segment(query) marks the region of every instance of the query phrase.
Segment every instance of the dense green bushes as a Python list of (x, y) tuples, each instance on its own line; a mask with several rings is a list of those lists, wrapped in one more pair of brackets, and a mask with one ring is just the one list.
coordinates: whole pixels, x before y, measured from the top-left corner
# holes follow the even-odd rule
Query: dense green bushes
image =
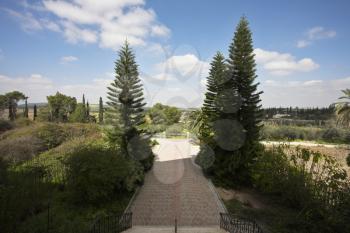
[(133, 191), (136, 185), (141, 183), (143, 180), (143, 171), (142, 167), (139, 163), (126, 159), (119, 153), (117, 151), (106, 148), (102, 145), (96, 144), (90, 144), (75, 150), (69, 155), (65, 163), (67, 164), (67, 188), (72, 194), (73, 200), (78, 203), (83, 203), (100, 204), (111, 200), (116, 192), (120, 193)]
[[(289, 150), (289, 148), (283, 147), (277, 147), (265, 151), (263, 155), (259, 157), (252, 169), (253, 184), (260, 191), (277, 197), (283, 204), (300, 212), (295, 220), (295, 224), (291, 230), (286, 232), (294, 232), (293, 230), (300, 232), (310, 233), (323, 232), (333, 233), (338, 232), (346, 232), (350, 231), (348, 224), (350, 217), (348, 210), (350, 206), (349, 198), (350, 194), (348, 191), (350, 187), (348, 182), (346, 173), (336, 161), (334, 158), (319, 153), (304, 149)], [(344, 227), (348, 227), (345, 231)]]
[(288, 126), (264, 125), (263, 129), (262, 127), (261, 138), (264, 140), (285, 140), (289, 141), (298, 140), (317, 141), (321, 141), (331, 143), (350, 143), (350, 131), (334, 127), (326, 128), (308, 127)]
[(90, 137), (94, 135), (101, 135), (101, 133), (98, 125), (92, 124), (82, 124), (78, 123), (70, 124), (41, 123), (32, 123), (31, 125), (17, 128), (3, 133), (0, 138), (0, 157), (16, 162), (27, 160), (44, 151), (51, 149), (60, 145), (64, 142), (79, 137)]

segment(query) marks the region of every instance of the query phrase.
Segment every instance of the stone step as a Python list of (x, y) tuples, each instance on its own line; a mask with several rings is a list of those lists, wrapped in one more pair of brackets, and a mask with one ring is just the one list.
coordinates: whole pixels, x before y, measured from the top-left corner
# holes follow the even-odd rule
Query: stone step
[[(172, 225), (172, 227), (164, 226), (133, 226), (133, 227), (123, 232), (126, 233), (175, 233), (175, 229)], [(219, 228), (220, 227), (212, 226), (214, 227), (208, 226), (210, 227), (178, 227), (177, 232), (178, 233), (228, 233), (224, 230)]]

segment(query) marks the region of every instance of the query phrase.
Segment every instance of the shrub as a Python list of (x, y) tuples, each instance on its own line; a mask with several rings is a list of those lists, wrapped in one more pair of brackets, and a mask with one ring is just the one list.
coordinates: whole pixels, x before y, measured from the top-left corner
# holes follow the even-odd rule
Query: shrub
[(32, 158), (41, 152), (46, 149), (44, 142), (36, 137), (31, 135), (27, 136), (23, 136), (16, 138), (9, 138), (0, 141), (0, 152), (1, 150), (0, 157), (1, 157), (6, 160), (12, 162), (20, 162), (28, 160)]
[(81, 203), (99, 204), (112, 199), (116, 192), (132, 191), (137, 183), (141, 182), (143, 178), (143, 171), (141, 166), (134, 161), (127, 160), (115, 150), (107, 148), (100, 144), (90, 144), (76, 149), (71, 153), (66, 161), (66, 165), (68, 166), (67, 183), (68, 190), (71, 192), (74, 202)]
[(0, 119), (0, 133), (1, 133), (8, 130), (12, 129), (14, 127), (12, 123), (12, 122), (6, 120)]
[(15, 122), (15, 126), (17, 127), (21, 127), (28, 126), (33, 124), (33, 121), (27, 118), (23, 117), (20, 117), (16, 119)]
[(331, 128), (329, 128), (325, 130), (322, 136), (322, 138), (324, 141), (331, 142), (341, 142), (342, 140), (342, 135), (340, 131), (340, 130), (337, 129), (333, 127)]
[(65, 132), (63, 127), (58, 124), (53, 123), (49, 123), (42, 126), (38, 129), (36, 133), (37, 137), (41, 139), (45, 144), (48, 150), (49, 149), (53, 148), (59, 145), (66, 140), (67, 136), (66, 132)]
[(214, 162), (215, 158), (214, 153), (210, 146), (206, 145), (201, 145), (200, 148), (200, 150), (198, 154), (195, 159), (196, 164), (197, 164), (202, 167), (203, 170), (207, 172), (212, 166)]
[(256, 188), (265, 193), (274, 194), (279, 200), (300, 212), (295, 222), (298, 227), (298, 232), (314, 233), (319, 232), (343, 232), (342, 225), (344, 225), (350, 220), (350, 216), (348, 211), (350, 194), (348, 192), (350, 186), (346, 178), (346, 173), (336, 161), (334, 158), (306, 149), (300, 149), (292, 150), (288, 147), (283, 146), (266, 150), (264, 154), (260, 156), (254, 165), (252, 171), (253, 183)]
[(170, 126), (166, 129), (166, 136), (169, 137), (182, 135), (184, 128), (182, 124), (178, 123), (179, 124), (174, 124)]

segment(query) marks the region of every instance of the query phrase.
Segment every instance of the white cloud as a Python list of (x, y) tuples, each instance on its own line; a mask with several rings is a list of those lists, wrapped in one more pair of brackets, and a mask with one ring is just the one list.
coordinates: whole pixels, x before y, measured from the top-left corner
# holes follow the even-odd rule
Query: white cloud
[(264, 107), (277, 106), (293, 106), (306, 107), (317, 106), (321, 107), (324, 106), (328, 106), (333, 103), (337, 101), (337, 99), (341, 94), (341, 90), (345, 89), (345, 88), (350, 86), (350, 77), (346, 78), (325, 80), (288, 81), (274, 80), (265, 80), (259, 88), (265, 92), (262, 95), (262, 102)]
[(127, 39), (129, 43), (135, 46), (142, 46), (146, 45), (146, 41), (150, 36), (155, 37), (168, 37), (170, 34), (170, 29), (157, 21), (155, 12), (151, 9), (145, 8), (143, 0), (123, 0), (119, 1), (111, 0), (98, 1), (90, 0), (75, 0), (71, 2), (60, 0), (55, 1), (51, 0), (44, 0), (43, 5), (47, 10), (57, 16), (61, 21), (61, 25), (64, 29), (62, 30), (67, 41), (71, 43), (83, 42), (92, 43), (98, 42), (100, 47), (116, 49)]
[(183, 55), (176, 55), (172, 56), (165, 61), (156, 65), (157, 69), (161, 71), (164, 73), (171, 74), (179, 78), (179, 79), (191, 77), (203, 77), (207, 76), (209, 71), (210, 65), (209, 63), (201, 60), (195, 55), (193, 54), (187, 54)]
[(70, 22), (66, 21), (65, 21), (61, 23), (64, 27), (64, 36), (68, 42), (75, 44), (76, 43), (80, 42), (80, 41), (88, 43), (95, 43), (97, 40), (97, 34), (95, 31), (87, 29), (82, 29), (78, 27), (74, 24)]
[(319, 68), (319, 65), (310, 58), (303, 58), (298, 61), (295, 57), (288, 53), (281, 53), (274, 51), (269, 51), (258, 48), (254, 50), (254, 51), (257, 64), (262, 65), (262, 67), (270, 73), (274, 75), (282, 76), (291, 74), (295, 72), (308, 72)]
[(65, 64), (73, 62), (78, 61), (78, 58), (74, 56), (63, 56), (62, 58), (61, 56), (60, 62), (63, 64)]
[(19, 22), (21, 26), (24, 31), (29, 33), (40, 30), (47, 29), (53, 31), (58, 32), (61, 30), (59, 25), (45, 18), (37, 19), (35, 17), (31, 12), (20, 13), (16, 11), (9, 9), (5, 8), (4, 10), (12, 17)]
[(332, 38), (336, 36), (336, 32), (333, 30), (326, 30), (325, 28), (318, 26), (310, 29), (309, 30), (307, 33), (308, 38), (311, 40), (319, 39)]
[(319, 26), (317, 26), (312, 28), (307, 31), (305, 37), (307, 38), (298, 41), (297, 43), (297, 47), (299, 48), (303, 48), (308, 46), (312, 44), (314, 42), (312, 41), (324, 39), (333, 38), (336, 36), (336, 31), (332, 30), (328, 30), (323, 27)]
[(297, 43), (297, 47), (299, 48), (303, 48), (308, 46), (308, 44), (309, 46), (311, 42), (306, 40), (299, 40)]

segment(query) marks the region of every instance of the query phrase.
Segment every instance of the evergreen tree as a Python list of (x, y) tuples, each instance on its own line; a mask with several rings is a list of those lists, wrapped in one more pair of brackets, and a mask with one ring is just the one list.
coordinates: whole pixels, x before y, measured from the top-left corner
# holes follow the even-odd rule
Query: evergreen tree
[(37, 117), (37, 106), (35, 103), (33, 111), (33, 120), (35, 121)]
[(226, 70), (225, 59), (223, 55), (219, 52), (217, 52), (212, 61), (210, 70), (209, 75), (207, 79), (207, 91), (205, 95), (205, 98), (202, 109), (202, 122), (199, 128), (199, 136), (201, 141), (208, 143), (211, 141), (213, 133), (212, 124), (218, 117), (218, 113), (217, 98), (219, 90), (219, 85), (221, 88), (224, 79)]
[(229, 75), (233, 83), (233, 87), (240, 95), (242, 102), (236, 116), (238, 120), (245, 130), (245, 141), (243, 146), (235, 153), (237, 158), (233, 166), (236, 170), (236, 173), (246, 173), (247, 175), (249, 165), (257, 155), (259, 146), (259, 132), (262, 126), (261, 122), (263, 115), (260, 102), (260, 94), (263, 93), (256, 90), (259, 83), (255, 82), (257, 77), (256, 73), (256, 65), (254, 57), (254, 52), (252, 38), (252, 34), (249, 28), (249, 24), (246, 18), (242, 17), (236, 29), (233, 40), (229, 48), (229, 57), (228, 59)]
[(25, 106), (23, 114), (25, 118), (28, 118), (28, 113), (29, 113), (27, 100), (28, 98), (29, 97), (25, 97)]
[(90, 112), (89, 102), (87, 100), (86, 109), (86, 120), (88, 121), (89, 120)]
[(103, 123), (103, 119), (104, 115), (103, 117), (104, 112), (103, 103), (102, 97), (100, 97), (99, 102), (99, 123), (101, 124)]
[(143, 89), (140, 80), (137, 65), (135, 61), (135, 56), (126, 41), (124, 45), (119, 52), (119, 57), (115, 64), (115, 79), (108, 88), (108, 101), (107, 103), (108, 107), (106, 116), (109, 122), (113, 124), (113, 130), (108, 133), (109, 140), (113, 144), (118, 144), (125, 153), (126, 155), (130, 156), (127, 146), (130, 140), (141, 133), (138, 127), (144, 122), (144, 111), (143, 107), (145, 106), (143, 95)]
[(82, 101), (82, 103), (85, 107), (86, 102), (85, 104), (85, 95), (83, 93)]

